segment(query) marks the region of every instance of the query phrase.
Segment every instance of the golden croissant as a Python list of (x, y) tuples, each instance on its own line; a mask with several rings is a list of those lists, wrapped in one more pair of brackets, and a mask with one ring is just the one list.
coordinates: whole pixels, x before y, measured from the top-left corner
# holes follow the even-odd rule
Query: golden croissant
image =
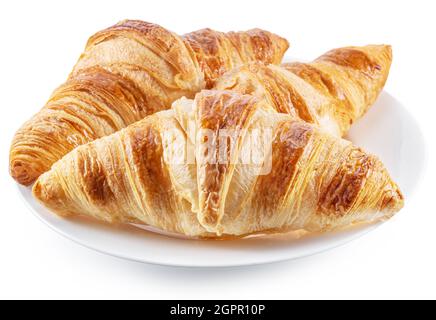
[(383, 88), (388, 76), (392, 58), (391, 46), (386, 45), (371, 45), (360, 47), (348, 47), (331, 50), (310, 63), (286, 63), (279, 66), (273, 65), (267, 66), (255, 63), (250, 64), (239, 67), (227, 73), (216, 83), (215, 88), (220, 90), (231, 89), (244, 94), (253, 94), (266, 99), (277, 111), (291, 114), (307, 122), (315, 124), (334, 135), (341, 136), (345, 135), (352, 123), (362, 116), (374, 102)]
[(323, 231), (349, 226), (354, 224), (388, 219), (403, 206), (403, 197), (398, 187), (392, 180), (380, 160), (348, 142), (287, 114), (279, 113), (262, 99), (229, 91), (204, 91), (196, 94), (195, 101), (183, 98), (173, 103), (172, 109), (156, 113), (116, 133), (78, 147), (54, 164), (50, 170), (39, 177), (33, 188), (33, 194), (41, 203), (57, 214), (65, 216), (84, 215), (111, 223), (138, 223), (152, 226), (166, 231), (201, 237), (241, 236), (258, 233), (294, 230)]
[(268, 64), (279, 64), (289, 44), (285, 39), (263, 30), (255, 29), (245, 32), (235, 32), (223, 33), (206, 29), (179, 36), (157, 25), (140, 21), (127, 20), (97, 33), (90, 38), (83, 53), (74, 68), (67, 81), (54, 92), (45, 107), (19, 129), (13, 140), (10, 152), (10, 173), (20, 184), (29, 185), (42, 173), (48, 170), (52, 164), (77, 146), (110, 134), (157, 111), (169, 108), (173, 101), (183, 96), (192, 97), (201, 89), (210, 88), (221, 74), (241, 64), (256, 61)]

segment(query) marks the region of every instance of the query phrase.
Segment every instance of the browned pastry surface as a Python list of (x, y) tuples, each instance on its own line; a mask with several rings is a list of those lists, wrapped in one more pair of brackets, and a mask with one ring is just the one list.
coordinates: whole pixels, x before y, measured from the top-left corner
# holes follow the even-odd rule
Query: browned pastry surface
[[(262, 232), (276, 232), (290, 230), (324, 231), (360, 223), (387, 219), (403, 207), (403, 196), (383, 165), (375, 156), (366, 153), (349, 142), (329, 134), (317, 127), (286, 114), (281, 114), (263, 100), (229, 91), (203, 91), (193, 100), (183, 98), (175, 102), (171, 110), (158, 112), (116, 133), (78, 147), (54, 164), (52, 168), (38, 179), (33, 189), (34, 196), (44, 205), (60, 215), (84, 215), (109, 222), (133, 222), (147, 224), (167, 231), (205, 237), (238, 236)], [(239, 133), (232, 148), (222, 148), (215, 135), (201, 135), (202, 130), (219, 135), (220, 130), (232, 130)], [(248, 145), (256, 151), (264, 147), (268, 147), (261, 163), (246, 163), (238, 160)], [(229, 162), (214, 162), (209, 160), (223, 150)], [(250, 145), (249, 132), (261, 132), (255, 143)], [(271, 132), (271, 144), (260, 143)], [(269, 170), (262, 172), (269, 162)], [(216, 142), (208, 145), (205, 149), (206, 142)]]
[(155, 24), (133, 20), (126, 20), (97, 33), (90, 38), (84, 51), (66, 82), (54, 92), (44, 108), (34, 116), (19, 129), (13, 140), (10, 152), (10, 173), (19, 183), (27, 185), (32, 183), (40, 174), (48, 170), (54, 162), (77, 146), (112, 133), (152, 113), (169, 108), (173, 101), (183, 96), (193, 97), (196, 92), (213, 85), (218, 76), (241, 64), (256, 61), (263, 63), (280, 63), (288, 44), (286, 40), (266, 31), (256, 29), (245, 32), (222, 33), (208, 29), (198, 31), (181, 36)]
[(253, 63), (236, 68), (223, 76), (217, 83), (215, 88), (221, 90), (234, 90), (244, 94), (253, 94), (266, 99), (277, 111), (291, 114), (303, 120), (317, 125), (335, 135), (342, 136), (347, 132), (353, 122), (362, 116), (374, 102), (383, 88), (388, 76), (392, 58), (391, 47), (386, 45), (370, 45), (361, 47), (348, 47), (331, 50), (311, 63), (286, 63), (279, 66)]

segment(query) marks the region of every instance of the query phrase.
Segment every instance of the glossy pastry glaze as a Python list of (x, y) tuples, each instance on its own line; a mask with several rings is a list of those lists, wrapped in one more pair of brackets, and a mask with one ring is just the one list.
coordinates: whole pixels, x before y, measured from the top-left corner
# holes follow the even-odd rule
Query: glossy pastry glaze
[(286, 63), (279, 66), (267, 66), (255, 63), (242, 66), (226, 74), (217, 83), (215, 88), (221, 90), (231, 89), (244, 94), (253, 94), (265, 99), (280, 112), (288, 113), (310, 123), (316, 124), (325, 130), (337, 136), (345, 135), (352, 123), (362, 116), (374, 102), (383, 88), (388, 76), (392, 58), (391, 47), (386, 45), (370, 45), (362, 47), (348, 47), (331, 50), (311, 63)]
[(48, 170), (54, 162), (77, 146), (112, 133), (152, 113), (169, 108), (173, 101), (183, 96), (193, 97), (195, 93), (213, 84), (217, 77), (239, 64), (254, 61), (279, 64), (288, 45), (286, 40), (266, 31), (256, 29), (245, 32), (223, 33), (207, 29), (180, 36), (155, 24), (133, 20), (127, 20), (97, 33), (90, 38), (84, 52), (79, 59), (66, 83), (56, 90), (44, 108), (18, 130), (13, 140), (10, 152), (10, 174), (21, 184), (29, 185), (42, 173)]
[[(327, 133), (312, 125), (285, 114), (279, 114), (263, 100), (229, 91), (201, 91), (194, 100), (182, 99), (175, 102), (171, 110), (156, 113), (116, 133), (81, 146), (69, 153), (38, 179), (33, 189), (34, 196), (43, 204), (60, 215), (85, 215), (112, 223), (142, 223), (168, 231), (192, 236), (215, 237), (239, 236), (263, 232), (276, 232), (292, 230), (323, 231), (349, 226), (353, 224), (388, 219), (403, 206), (403, 196), (380, 161), (348, 142)], [(261, 148), (262, 135), (272, 131), (270, 148), (260, 165), (240, 162), (239, 157), (249, 142), (247, 133), (239, 135), (232, 150), (224, 149), (229, 158), (227, 163), (211, 162), (206, 159), (222, 151), (218, 142), (205, 152), (204, 146), (205, 140), (197, 133), (206, 130), (219, 134), (220, 130), (234, 130), (239, 133), (257, 130), (261, 133), (253, 148)], [(260, 173), (269, 158), (271, 160), (269, 171)], [(184, 160), (191, 157), (196, 161), (175, 161), (180, 154)]]

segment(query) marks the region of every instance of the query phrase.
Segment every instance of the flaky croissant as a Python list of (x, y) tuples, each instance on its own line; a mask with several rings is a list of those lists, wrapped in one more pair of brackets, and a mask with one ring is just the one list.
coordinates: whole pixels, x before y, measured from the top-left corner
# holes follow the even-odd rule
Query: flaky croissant
[(279, 66), (272, 65), (268, 66), (255, 63), (239, 67), (223, 76), (215, 85), (215, 89), (222, 90), (231, 89), (244, 94), (254, 94), (265, 99), (280, 112), (288, 113), (310, 123), (316, 124), (334, 135), (341, 136), (345, 135), (353, 122), (362, 116), (374, 102), (383, 88), (388, 76), (392, 58), (391, 47), (386, 45), (370, 45), (361, 47), (348, 47), (331, 50), (310, 63), (286, 63)]
[(380, 161), (347, 141), (333, 136), (315, 126), (276, 111), (263, 100), (229, 91), (201, 91), (194, 100), (182, 98), (174, 103), (172, 109), (154, 114), (114, 134), (78, 147), (52, 166), (51, 170), (40, 176), (33, 188), (33, 194), (41, 203), (59, 215), (84, 215), (108, 222), (139, 223), (156, 227), (166, 231), (204, 237), (240, 236), (256, 233), (305, 229), (309, 231), (325, 231), (362, 222), (370, 222), (389, 218), (403, 206), (403, 196)]
[(280, 63), (288, 44), (286, 40), (266, 31), (255, 29), (245, 32), (235, 32), (223, 33), (206, 29), (179, 36), (157, 25), (140, 21), (128, 20), (99, 32), (90, 38), (84, 52), (75, 66), (66, 83), (56, 90), (42, 110), (20, 128), (14, 137), (10, 152), (10, 173), (19, 183), (27, 185), (32, 183), (40, 174), (48, 170), (52, 164), (77, 146), (112, 133), (157, 111), (169, 108), (173, 101), (183, 96), (192, 97), (200, 90), (212, 86), (218, 76), (240, 64), (255, 61), (268, 64)]

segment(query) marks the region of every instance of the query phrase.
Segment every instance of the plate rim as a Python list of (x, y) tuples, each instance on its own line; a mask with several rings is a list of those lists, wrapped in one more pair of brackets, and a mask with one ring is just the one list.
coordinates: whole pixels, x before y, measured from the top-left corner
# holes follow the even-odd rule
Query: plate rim
[[(320, 250), (314, 250), (301, 255), (288, 257), (281, 257), (276, 259), (260, 260), (255, 262), (241, 263), (210, 264), (200, 263), (190, 264), (182, 262), (165, 262), (147, 259), (143, 259), (137, 258), (120, 253), (111, 252), (97, 247), (97, 246), (90, 245), (53, 224), (43, 217), (27, 200), (24, 195), (23, 190), (30, 187), (24, 187), (16, 184), (20, 196), (34, 216), (47, 227), (59, 235), (73, 242), (77, 245), (81, 246), (96, 252), (116, 258), (129, 261), (159, 266), (179, 268), (218, 268), (216, 269), (228, 268), (256, 266), (274, 263), (278, 263), (308, 257), (332, 250), (347, 244), (364, 236), (387, 222), (388, 221), (382, 221), (375, 223), (366, 225), (359, 228), (361, 232), (354, 233), (350, 236), (331, 245), (327, 245)], [(158, 234), (160, 236), (165, 237), (167, 236)], [(191, 240), (180, 240), (183, 241), (193, 241)], [(209, 240), (201, 240), (205, 242)]]
[[(374, 230), (386, 222), (379, 222), (362, 226), (360, 230), (321, 248), (309, 250), (305, 253), (297, 255), (290, 254), (283, 256), (279, 256), (276, 258), (258, 259), (258, 261), (240, 262), (233, 263), (230, 261), (220, 264), (215, 263), (209, 264), (203, 260), (197, 261), (193, 258), (189, 264), (185, 261), (165, 261), (152, 259), (152, 257), (142, 258), (127, 255), (120, 252), (111, 251), (100, 248), (98, 245), (93, 245), (77, 236), (66, 231), (62, 228), (52, 223), (41, 214), (26, 197), (25, 192), (31, 192), (31, 186), (23, 186), (15, 183), (21, 199), (34, 216), (49, 228), (61, 236), (72, 241), (76, 244), (99, 253), (121, 259), (139, 263), (143, 263), (160, 266), (187, 268), (230, 268), (237, 267), (254, 266), (293, 260), (307, 257), (325, 252), (340, 247), (360, 238)], [(414, 187), (407, 196), (409, 202), (421, 184), (428, 165), (428, 157), (427, 142), (420, 125), (417, 120), (404, 104), (395, 97), (385, 90), (382, 93), (386, 94), (397, 103), (400, 104), (403, 110), (413, 121), (421, 140), (422, 148), (422, 166), (417, 176)], [(32, 201), (37, 202), (33, 197)], [(159, 236), (166, 237), (166, 235), (160, 235)], [(69, 220), (68, 223), (74, 223)], [(185, 241), (193, 241), (191, 240), (182, 240)], [(43, 208), (49, 211), (49, 209)]]

